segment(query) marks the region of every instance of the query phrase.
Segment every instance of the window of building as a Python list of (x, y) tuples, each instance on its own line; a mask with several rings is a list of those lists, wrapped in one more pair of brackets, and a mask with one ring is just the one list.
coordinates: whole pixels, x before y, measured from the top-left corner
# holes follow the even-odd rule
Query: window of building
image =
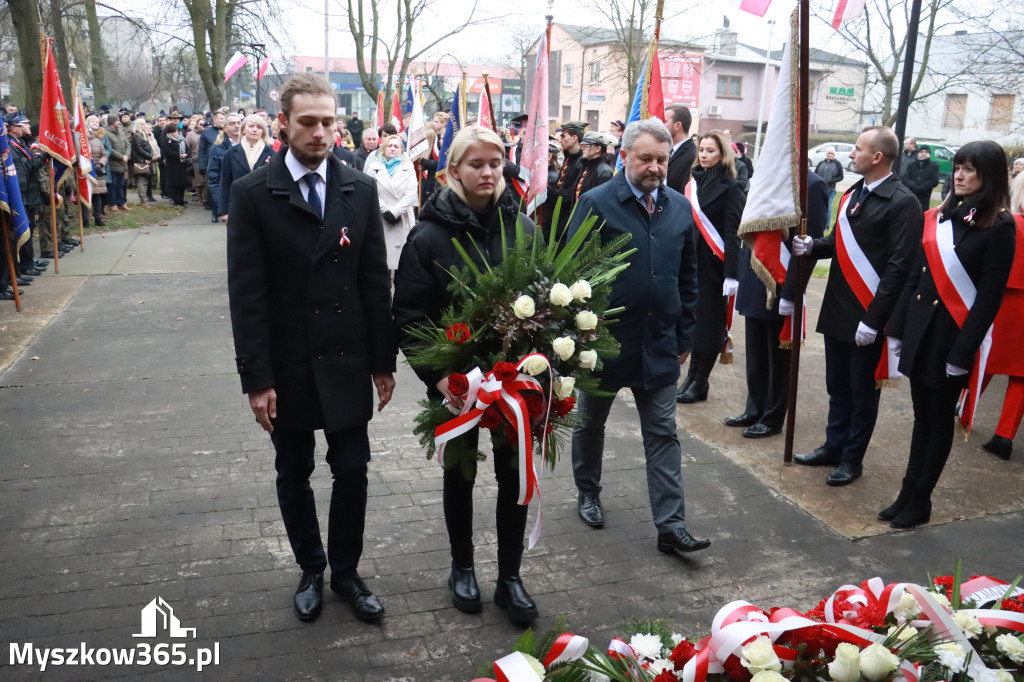
[(742, 77), (736, 76), (718, 75), (717, 80), (716, 94), (718, 97), (731, 98), (742, 98)]
[(590, 83), (600, 83), (600, 62), (592, 62), (590, 65)]
[(573, 86), (573, 64), (566, 64), (564, 67), (564, 71), (563, 86)]
[(948, 128), (963, 129), (966, 110), (967, 94), (948, 94), (946, 97), (946, 103), (943, 123), (943, 127)]
[(313, 67), (311, 66), (307, 66), (304, 68), (305, 72), (311, 72), (313, 71)]
[(586, 119), (589, 124), (589, 128), (592, 130), (598, 130), (599, 118), (599, 112), (596, 110), (586, 110)]
[(572, 117), (572, 109), (570, 105), (563, 105), (561, 109), (562, 109), (562, 115), (561, 117), (563, 121), (570, 121)]
[(993, 95), (991, 105), (988, 123), (988, 129), (995, 131), (1009, 131), (1011, 128), (1012, 119), (1015, 106), (1015, 95), (1011, 94), (1004, 95)]

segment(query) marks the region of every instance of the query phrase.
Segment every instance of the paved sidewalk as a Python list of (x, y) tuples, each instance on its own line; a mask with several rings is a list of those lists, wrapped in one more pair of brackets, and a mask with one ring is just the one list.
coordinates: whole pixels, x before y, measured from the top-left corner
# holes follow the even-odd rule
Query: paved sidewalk
[[(135, 679), (426, 681), (473, 679), (478, 667), (504, 654), (520, 633), (490, 599), (496, 571), (493, 519), (494, 479), (484, 462), (476, 491), (477, 565), (485, 602), (482, 614), (468, 617), (450, 606), (445, 585), (449, 561), (441, 504), (441, 472), (419, 449), (410, 427), (422, 389), (410, 369), (401, 366), (395, 400), (371, 425), (373, 456), (365, 553), (360, 569), (388, 611), (380, 626), (360, 624), (334, 594), (327, 594), (324, 614), (313, 624), (298, 623), (289, 604), (298, 577), (276, 505), (272, 447), (254, 423), (235, 376), (223, 263), (223, 227), (204, 225), (205, 214), (192, 208), (186, 216), (148, 234), (119, 234), (105, 258), (98, 237), (88, 237), (86, 254), (96, 254), (95, 265), (67, 274), (84, 278), (67, 303), (0, 378), (0, 680)], [(544, 535), (524, 560), (523, 579), (541, 610), (540, 631), (565, 614), (571, 629), (601, 644), (629, 617), (666, 617), (683, 633), (701, 635), (720, 606), (738, 597), (762, 606), (808, 607), (840, 585), (878, 575), (887, 580), (926, 580), (926, 572), (948, 572), (959, 555), (967, 571), (1009, 578), (1024, 569), (1024, 513), (1009, 513), (850, 542), (717, 450), (681, 430), (688, 509), (694, 534), (713, 538), (713, 547), (686, 560), (663, 555), (655, 549), (635, 410), (627, 396), (616, 403), (609, 425), (605, 472), (606, 529), (591, 531), (576, 518), (575, 493), (567, 460), (543, 477)], [(198, 674), (188, 666), (62, 667), (11, 664), (10, 642), (44, 647), (130, 647), (145, 642), (186, 642), (189, 657), (197, 647), (219, 647), (219, 663)], [(196, 628), (196, 639), (141, 640), (140, 610), (159, 596), (186, 628)], [(324, 465), (313, 476), (320, 510), (325, 516), (331, 479)]]

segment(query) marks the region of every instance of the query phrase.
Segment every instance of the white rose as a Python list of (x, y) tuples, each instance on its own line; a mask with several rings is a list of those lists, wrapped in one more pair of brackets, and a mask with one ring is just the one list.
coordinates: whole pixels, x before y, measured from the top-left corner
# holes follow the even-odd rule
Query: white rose
[(860, 675), (860, 664), (859, 657), (860, 651), (858, 647), (849, 643), (841, 643), (837, 646), (835, 658), (828, 666), (828, 671), (831, 679), (837, 682), (858, 682)]
[(561, 399), (564, 399), (572, 396), (574, 388), (575, 380), (573, 377), (566, 377), (559, 380), (556, 384), (556, 396)]
[(535, 314), (535, 302), (530, 296), (522, 295), (516, 299), (513, 305), (514, 314), (520, 319), (525, 319), (531, 317)]
[(547, 370), (547, 362), (540, 356), (535, 355), (528, 358), (524, 363), (522, 369), (528, 374), (532, 376), (536, 376)]
[(576, 325), (579, 330), (583, 331), (587, 331), (595, 329), (598, 323), (598, 316), (591, 311), (585, 310), (576, 314)]
[(911, 594), (904, 592), (901, 596), (900, 603), (895, 610), (896, 616), (902, 620), (907, 620), (912, 619), (920, 613), (920, 608), (915, 598)]
[(996, 644), (999, 651), (1011, 659), (1011, 661), (1019, 665), (1024, 662), (1024, 644), (1019, 637), (1008, 634), (1001, 634), (996, 639)]
[(788, 682), (788, 680), (777, 672), (769, 670), (762, 670), (752, 675), (751, 682)]
[(573, 296), (569, 287), (561, 283), (557, 283), (550, 289), (549, 298), (552, 304), (554, 305), (563, 307), (568, 305), (573, 300)]
[(873, 643), (860, 652), (860, 667), (862, 676), (870, 682), (877, 682), (885, 677), (899, 666), (899, 658), (883, 646), (877, 643)]
[[(903, 642), (910, 639), (919, 633), (915, 627), (906, 626), (900, 630), (897, 638), (897, 642)], [(886, 635), (892, 636), (899, 628), (895, 626), (891, 626)]]
[(952, 672), (957, 673), (962, 672), (965, 668), (965, 661), (966, 655), (964, 650), (959, 644), (953, 643), (944, 643), (935, 647), (935, 651), (939, 662)]
[(781, 669), (781, 662), (775, 652), (770, 638), (762, 636), (741, 648), (741, 663), (752, 674), (766, 669), (778, 673)]
[(575, 353), (575, 344), (572, 338), (564, 336), (555, 339), (552, 343), (553, 348), (556, 354), (564, 361), (569, 359)]
[(579, 353), (579, 362), (582, 369), (590, 370), (595, 368), (598, 356), (595, 350), (584, 350)]
[(981, 634), (983, 629), (981, 624), (977, 618), (973, 615), (964, 611), (956, 611), (953, 615), (954, 621), (962, 628), (969, 639), (977, 638)]
[(571, 286), (570, 290), (573, 297), (576, 301), (583, 302), (590, 298), (592, 295), (592, 290), (590, 284), (585, 280), (579, 280)]
[(630, 640), (629, 645), (640, 659), (654, 660), (660, 656), (661, 648), (661, 640), (659, 636), (651, 634), (634, 634)]

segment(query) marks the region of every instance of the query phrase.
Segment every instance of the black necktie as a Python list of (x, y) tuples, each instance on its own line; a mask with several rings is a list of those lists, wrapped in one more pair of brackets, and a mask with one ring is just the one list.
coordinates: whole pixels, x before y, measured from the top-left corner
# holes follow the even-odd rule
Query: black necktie
[(865, 184), (861, 190), (858, 198), (859, 202), (863, 203), (863, 201), (870, 192), (870, 189)]
[(318, 176), (316, 172), (311, 172), (303, 176), (308, 188), (308, 193), (307, 200), (310, 206), (318, 217), (322, 219), (323, 213), (322, 204), (316, 189)]

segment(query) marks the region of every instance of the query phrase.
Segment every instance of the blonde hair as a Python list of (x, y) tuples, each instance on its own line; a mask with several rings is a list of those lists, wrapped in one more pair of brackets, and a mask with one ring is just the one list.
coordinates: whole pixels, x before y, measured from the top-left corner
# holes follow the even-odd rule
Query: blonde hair
[[(735, 167), (735, 155), (729, 142), (721, 131), (714, 130), (701, 134), (698, 140), (698, 148), (700, 141), (707, 139), (713, 139), (720, 153), (721, 159), (721, 163), (728, 172), (731, 177), (735, 179), (737, 175)], [(694, 166), (700, 165), (698, 153)]]
[(244, 137), (244, 130), (249, 123), (255, 123), (262, 129), (262, 140), (265, 145), (272, 145), (272, 140), (269, 133), (269, 129), (265, 119), (260, 115), (255, 113), (246, 116), (242, 122), (241, 128), (242, 132), (242, 137)]
[(1013, 181), (1011, 187), (1011, 209), (1012, 213), (1017, 214), (1024, 215), (1024, 172), (1020, 172)]
[[(455, 135), (448, 152), (447, 166), (450, 168), (458, 166), (467, 150), (474, 144), (480, 143), (493, 145), (499, 152), (500, 156), (504, 159), (504, 145), (500, 137), (494, 132), (487, 128), (476, 125), (471, 125), (463, 128)], [(468, 204), (464, 187), (462, 182), (447, 172), (447, 185), (463, 202)], [(500, 172), (496, 181), (492, 198), (495, 202), (505, 190), (505, 180)]]
[(145, 133), (144, 127), (146, 123), (144, 119), (140, 118), (135, 118), (132, 122), (129, 128), (129, 134), (139, 134), (144, 137), (146, 136), (146, 131)]

